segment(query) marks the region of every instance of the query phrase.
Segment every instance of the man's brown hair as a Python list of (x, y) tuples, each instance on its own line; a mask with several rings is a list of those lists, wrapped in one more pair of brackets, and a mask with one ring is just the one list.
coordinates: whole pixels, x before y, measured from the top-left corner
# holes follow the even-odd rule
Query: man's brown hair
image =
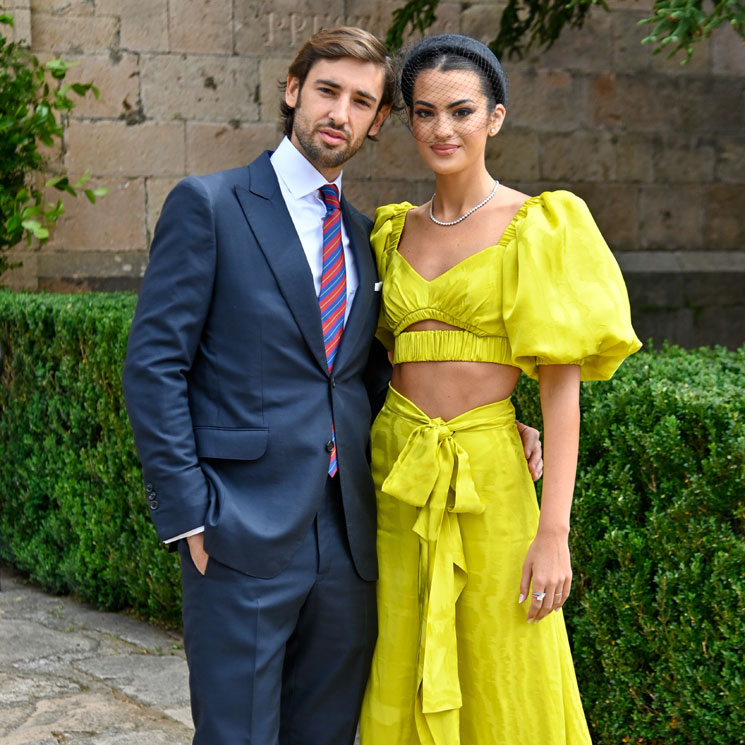
[[(392, 60), (388, 55), (385, 46), (374, 36), (364, 29), (346, 26), (323, 29), (312, 36), (298, 52), (288, 71), (288, 75), (299, 79), (301, 89), (313, 64), (320, 59), (329, 59), (352, 58), (377, 64), (384, 68), (384, 87), (378, 110), (393, 103), (395, 91), (395, 77)], [(290, 106), (283, 100), (280, 105), (280, 110), (284, 123), (284, 134), (289, 137), (292, 132), (295, 108)], [(280, 89), (284, 91), (286, 87), (286, 82), (280, 82)]]

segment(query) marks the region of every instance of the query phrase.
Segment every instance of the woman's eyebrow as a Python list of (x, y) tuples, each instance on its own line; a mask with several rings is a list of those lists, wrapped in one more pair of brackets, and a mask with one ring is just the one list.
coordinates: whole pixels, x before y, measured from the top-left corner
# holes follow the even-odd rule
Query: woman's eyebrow
[[(468, 103), (475, 104), (475, 101), (473, 99), (465, 98), (448, 104), (446, 108), (451, 108), (459, 106)], [(419, 99), (421, 100), (415, 100), (414, 104), (419, 105), (425, 106), (433, 109), (437, 108), (435, 105), (427, 101)]]

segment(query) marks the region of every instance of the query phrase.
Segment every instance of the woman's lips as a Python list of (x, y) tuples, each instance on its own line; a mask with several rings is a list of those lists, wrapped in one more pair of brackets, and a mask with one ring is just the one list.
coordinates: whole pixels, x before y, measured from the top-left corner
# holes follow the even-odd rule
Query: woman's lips
[(458, 147), (457, 145), (447, 144), (436, 144), (431, 146), (431, 150), (438, 155), (448, 155), (452, 154), (457, 151)]
[(346, 142), (346, 137), (342, 134), (337, 131), (328, 129), (320, 129), (319, 133), (322, 139), (326, 142), (331, 145), (338, 145)]

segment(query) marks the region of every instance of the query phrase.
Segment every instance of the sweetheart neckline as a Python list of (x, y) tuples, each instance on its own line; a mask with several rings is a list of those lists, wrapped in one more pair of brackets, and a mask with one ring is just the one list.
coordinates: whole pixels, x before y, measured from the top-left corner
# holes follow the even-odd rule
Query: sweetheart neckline
[(533, 201), (540, 199), (540, 196), (530, 197), (522, 203), (520, 207), (504, 229), (497, 243), (485, 247), (465, 257), (453, 265), (443, 272), (430, 279), (428, 279), (421, 275), (399, 250), (399, 244), (405, 225), (407, 215), (409, 210), (414, 208), (416, 205), (410, 205), (403, 214), (401, 226), (397, 236), (393, 252), (398, 255), (417, 277), (427, 284), (431, 284), (445, 276), (471, 259), (495, 248), (501, 247), (503, 243), (511, 237), (512, 228), (518, 219), (523, 216), (527, 210), (527, 206)]

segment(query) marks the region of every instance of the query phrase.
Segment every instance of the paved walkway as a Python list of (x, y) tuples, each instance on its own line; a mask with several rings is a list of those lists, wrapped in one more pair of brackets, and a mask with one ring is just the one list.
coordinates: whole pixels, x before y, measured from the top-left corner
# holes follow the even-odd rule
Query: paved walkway
[(187, 669), (181, 636), (121, 614), (101, 612), (69, 598), (47, 595), (5, 566), (0, 568), (0, 745), (190, 745), (193, 732), (189, 705)]
[(47, 595), (7, 569), (0, 566), (0, 745), (190, 745), (192, 733), (186, 665), (180, 636), (116, 613), (103, 613), (68, 598)]

